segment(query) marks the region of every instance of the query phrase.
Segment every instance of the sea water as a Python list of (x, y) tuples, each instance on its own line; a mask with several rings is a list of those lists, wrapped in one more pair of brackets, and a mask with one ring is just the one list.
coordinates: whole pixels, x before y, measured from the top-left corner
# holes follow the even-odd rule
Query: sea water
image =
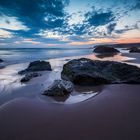
[(0, 58), (3, 59), (6, 65), (12, 64), (16, 64), (20, 63), (29, 62), (37, 60), (44, 60), (58, 58), (74, 56), (77, 56), (91, 54), (92, 52), (92, 50), (88, 48), (0, 48)]

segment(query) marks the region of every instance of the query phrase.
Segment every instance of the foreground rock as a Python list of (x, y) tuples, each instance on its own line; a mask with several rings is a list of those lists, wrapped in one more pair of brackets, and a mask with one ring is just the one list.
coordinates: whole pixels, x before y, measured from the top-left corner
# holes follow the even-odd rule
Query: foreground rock
[(119, 50), (116, 49), (112, 47), (104, 46), (100, 45), (102, 46), (97, 46), (93, 51), (93, 52), (98, 53), (119, 53)]
[(5, 62), (1, 59), (0, 59), (0, 63)]
[(50, 63), (45, 61), (33, 61), (35, 62), (31, 62), (28, 67), (28, 68), (19, 72), (19, 74), (25, 74), (30, 72), (43, 71), (51, 71), (52, 70), (51, 67)]
[(38, 73), (27, 73), (21, 80), (22, 83), (30, 81), (31, 79), (42, 75)]
[(74, 87), (72, 82), (63, 80), (55, 80), (53, 84), (50, 86), (48, 88), (44, 93), (44, 95), (51, 96), (62, 96), (67, 95), (73, 91)]
[(128, 52), (133, 53), (140, 53), (140, 49), (137, 47), (132, 47), (128, 50), (131, 50)]
[(140, 84), (140, 68), (130, 65), (124, 63), (109, 61), (94, 61), (89, 59), (83, 58), (79, 59), (76, 59), (69, 62), (63, 66), (63, 70), (61, 74), (62, 79), (69, 80), (75, 84), (80, 85), (95, 85), (101, 84), (120, 83), (125, 83)]

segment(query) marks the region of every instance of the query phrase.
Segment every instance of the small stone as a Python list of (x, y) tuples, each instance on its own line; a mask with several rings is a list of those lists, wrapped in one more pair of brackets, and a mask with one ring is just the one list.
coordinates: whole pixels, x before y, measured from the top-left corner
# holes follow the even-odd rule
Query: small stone
[(44, 95), (51, 96), (62, 96), (70, 94), (73, 90), (74, 88), (73, 83), (69, 81), (61, 80), (55, 80), (52, 85), (50, 85), (46, 91), (45, 90)]
[(51, 71), (52, 70), (51, 67), (50, 63), (45, 61), (33, 61), (35, 62), (31, 62), (28, 67), (28, 68), (17, 73), (21, 74), (25, 74), (30, 72), (43, 71)]

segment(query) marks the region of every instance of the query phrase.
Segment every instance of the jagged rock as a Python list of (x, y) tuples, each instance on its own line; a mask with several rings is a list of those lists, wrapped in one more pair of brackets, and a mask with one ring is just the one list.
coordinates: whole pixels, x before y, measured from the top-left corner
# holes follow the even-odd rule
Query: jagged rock
[(104, 46), (100, 45), (102, 46), (96, 46), (96, 47), (93, 51), (93, 52), (98, 53), (119, 53), (120, 51), (112, 47)]
[(44, 92), (44, 95), (51, 96), (62, 96), (67, 95), (73, 91), (74, 87), (72, 82), (63, 80), (55, 80), (53, 84), (49, 86), (47, 90)]
[(130, 53), (140, 53), (140, 48), (136, 47), (131, 47), (129, 50)]
[(42, 75), (38, 73), (27, 73), (21, 80), (22, 83), (30, 81), (31, 79)]
[(35, 62), (31, 62), (28, 67), (28, 68), (17, 73), (21, 74), (25, 74), (30, 72), (43, 71), (51, 71), (52, 70), (51, 67), (50, 63), (45, 61), (33, 61)]
[(96, 60), (94, 61), (89, 59), (83, 58), (79, 59), (76, 59), (71, 61), (67, 63), (63, 66), (63, 70), (61, 74), (62, 79), (69, 80), (75, 84), (80, 85), (96, 85), (100, 84), (123, 83), (140, 84), (140, 68), (136, 67), (137, 66), (130, 65), (123, 63), (111, 61), (100, 61)]

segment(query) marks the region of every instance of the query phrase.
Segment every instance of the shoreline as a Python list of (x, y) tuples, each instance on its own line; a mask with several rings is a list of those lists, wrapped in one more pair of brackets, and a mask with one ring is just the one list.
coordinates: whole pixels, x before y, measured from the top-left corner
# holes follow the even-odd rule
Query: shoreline
[[(36, 78), (30, 79), (32, 80), (26, 83), (21, 83), (20, 80), (23, 76), (19, 75), (18, 72), (19, 71), (26, 68), (27, 67), (29, 63), (25, 63), (10, 65), (2, 69), (0, 69), (1, 76), (0, 77), (0, 93), (1, 91), (0, 98), (0, 105), (1, 105), (5, 102), (15, 98), (26, 97), (33, 97), (40, 96), (48, 86), (52, 84), (54, 80), (59, 79), (61, 79), (61, 73), (63, 65), (70, 60), (75, 59), (82, 58), (82, 57), (94, 60), (100, 60), (104, 61), (105, 60), (122, 62), (126, 63), (140, 67), (140, 64), (134, 63), (137, 62), (135, 57), (134, 59), (134, 55), (138, 56), (137, 54), (130, 55), (133, 57), (129, 57), (129, 54), (120, 54), (114, 55), (116, 56), (102, 58), (98, 57), (94, 54), (88, 54), (90, 55), (71, 57), (65, 57), (57, 59), (53, 59), (45, 60), (46, 61), (50, 62), (50, 63), (52, 67), (53, 71), (49, 72), (48, 71), (40, 72), (38, 72), (42, 74), (43, 75)], [(75, 90), (72, 94), (76, 95), (77, 92)], [(85, 92), (90, 92), (90, 88)], [(85, 101), (87, 98), (88, 97), (85, 97)], [(30, 94), (26, 93), (29, 92), (30, 92)], [(97, 90), (95, 93), (98, 92)], [(96, 90), (96, 85), (95, 88)]]
[[(0, 94), (0, 103), (1, 105), (3, 101), (10, 97), (14, 98), (17, 96), (21, 97), (23, 96), (28, 97), (28, 94), (24, 94), (27, 92), (31, 92), (30, 96), (31, 95), (38, 95), (42, 93), (55, 79), (61, 79), (61, 73), (63, 65), (70, 60), (75, 59), (82, 58), (82, 57), (94, 60), (105, 60), (122, 62), (139, 66), (140, 65), (138, 65), (134, 63), (130, 63), (132, 61), (134, 61), (134, 58), (130, 58), (128, 54), (128, 56), (126, 56), (123, 54), (118, 54), (114, 56), (110, 57), (101, 58), (97, 56), (94, 54), (88, 54), (90, 55), (71, 57), (65, 57), (57, 59), (53, 59), (45, 60), (46, 61), (50, 62), (50, 63), (52, 67), (53, 71), (49, 72), (48, 71), (40, 72), (43, 75), (36, 78), (34, 78), (30, 81), (26, 83), (20, 83), (20, 79), (24, 76), (19, 75), (18, 72), (27, 67), (29, 63), (25, 63), (10, 65), (2, 69), (0, 69), (1, 76), (0, 79), (0, 90), (2, 94), (4, 95)], [(17, 94), (13, 94), (15, 91), (16, 93)], [(33, 87), (36, 87), (34, 90)], [(126, 62), (129, 61), (131, 61), (130, 62)], [(13, 95), (11, 95), (12, 93)]]

